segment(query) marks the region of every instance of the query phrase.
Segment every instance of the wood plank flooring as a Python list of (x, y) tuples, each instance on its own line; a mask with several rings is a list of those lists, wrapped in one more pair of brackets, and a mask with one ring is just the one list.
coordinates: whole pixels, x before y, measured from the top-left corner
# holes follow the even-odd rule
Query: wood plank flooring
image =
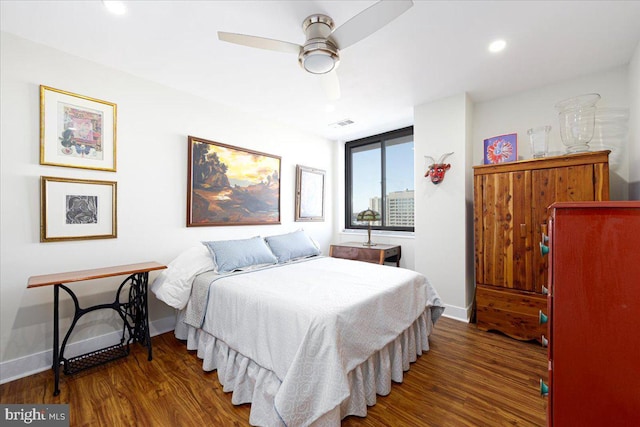
[[(538, 394), (539, 379), (547, 377), (546, 351), (537, 344), (516, 341), (499, 334), (480, 331), (473, 325), (441, 317), (430, 340), (431, 350), (420, 357), (406, 373), (402, 384), (394, 384), (391, 393), (386, 397), (379, 396), (376, 405), (369, 408), (367, 418), (349, 417), (343, 420), (342, 426), (392, 427), (441, 426), (545, 426), (547, 401)], [(0, 403), (70, 403), (71, 426), (248, 426), (250, 405), (233, 406), (230, 393), (223, 392), (215, 373), (202, 372), (201, 361), (170, 333), (153, 337), (153, 362), (148, 362), (145, 348), (135, 344), (129, 357), (71, 376), (61, 375), (61, 394), (53, 397), (53, 372), (48, 371), (0, 385)]]

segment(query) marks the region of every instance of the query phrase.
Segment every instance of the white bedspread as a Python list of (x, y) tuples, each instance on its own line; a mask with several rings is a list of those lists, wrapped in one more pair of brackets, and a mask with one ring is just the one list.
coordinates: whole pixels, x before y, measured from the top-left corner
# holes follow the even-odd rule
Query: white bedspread
[(333, 258), (318, 258), (216, 279), (210, 286), (206, 313), (202, 329), (226, 343), (229, 347), (275, 373), (281, 384), (275, 396), (275, 407), (284, 424), (288, 426), (308, 425), (337, 406), (349, 396), (348, 373), (395, 339), (404, 331), (430, 306), (433, 321), (442, 313), (442, 305), (436, 292), (423, 275), (406, 269)]

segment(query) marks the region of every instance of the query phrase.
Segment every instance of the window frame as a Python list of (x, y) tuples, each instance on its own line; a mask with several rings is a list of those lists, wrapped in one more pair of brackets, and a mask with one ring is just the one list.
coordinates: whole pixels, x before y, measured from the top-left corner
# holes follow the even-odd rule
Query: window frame
[[(352, 196), (353, 192), (352, 157), (352, 153), (354, 149), (369, 145), (380, 144), (381, 156), (380, 154), (381, 188), (381, 206), (386, 206), (386, 201), (387, 197), (386, 190), (386, 142), (388, 141), (407, 136), (414, 136), (414, 130), (413, 125), (403, 128), (351, 141), (345, 142), (345, 229), (353, 230), (356, 229), (368, 230), (368, 225), (362, 225), (352, 224), (351, 215), (353, 209)], [(404, 226), (394, 226), (374, 225), (372, 224), (370, 229), (375, 230), (405, 232), (415, 232), (415, 225), (412, 227)], [(385, 224), (385, 209), (383, 208), (380, 213), (381, 217), (381, 224)], [(414, 204), (415, 202), (415, 187), (414, 189)], [(414, 225), (415, 223), (415, 209), (414, 211)]]

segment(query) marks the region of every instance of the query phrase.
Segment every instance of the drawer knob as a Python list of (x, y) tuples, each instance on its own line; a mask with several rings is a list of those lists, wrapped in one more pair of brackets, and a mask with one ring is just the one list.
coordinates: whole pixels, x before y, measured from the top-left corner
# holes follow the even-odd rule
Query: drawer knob
[(543, 335), (541, 337), (541, 343), (542, 347), (548, 347), (549, 342), (547, 338)]
[(542, 397), (548, 396), (549, 392), (549, 386), (546, 384), (544, 382), (541, 378), (540, 381), (540, 393)]
[(539, 324), (544, 324), (548, 322), (548, 316), (543, 313), (542, 310), (539, 310)]
[(539, 243), (540, 247), (540, 251), (542, 256), (546, 256), (549, 252), (549, 247), (541, 242)]
[(542, 287), (542, 294), (544, 295), (548, 295), (549, 293), (549, 289), (547, 287), (543, 286)]

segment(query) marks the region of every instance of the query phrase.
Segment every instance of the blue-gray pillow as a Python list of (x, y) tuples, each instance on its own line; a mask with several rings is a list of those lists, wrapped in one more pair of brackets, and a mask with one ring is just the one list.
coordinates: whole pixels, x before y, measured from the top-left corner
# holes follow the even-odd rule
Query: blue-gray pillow
[(291, 233), (280, 235), (265, 237), (265, 240), (273, 253), (277, 257), (278, 263), (283, 263), (301, 258), (319, 255), (320, 251), (308, 235), (302, 230)]
[(259, 236), (248, 239), (202, 242), (211, 253), (218, 273), (224, 273), (251, 266), (267, 264), (277, 264), (277, 259), (261, 237)]

